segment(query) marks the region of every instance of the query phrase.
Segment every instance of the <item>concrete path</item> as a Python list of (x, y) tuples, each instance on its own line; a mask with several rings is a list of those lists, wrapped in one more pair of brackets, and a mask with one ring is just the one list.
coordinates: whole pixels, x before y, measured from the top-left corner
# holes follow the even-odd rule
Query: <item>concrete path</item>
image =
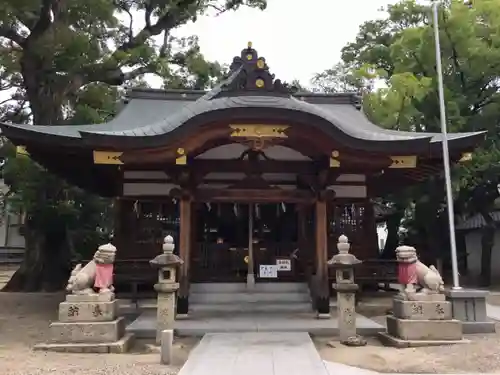
[[(375, 371), (367, 370), (359, 368), (338, 363), (324, 361), (325, 365), (329, 374), (330, 375), (419, 375), (417, 374), (402, 374), (400, 373), (396, 374), (380, 373)], [(489, 373), (491, 374), (479, 373), (465, 373), (459, 375), (500, 375), (498, 374)], [(444, 374), (434, 374), (437, 375), (446, 375)]]
[(191, 353), (187, 361), (180, 371), (178, 375), (253, 375), (257, 374), (266, 375), (335, 375), (328, 372), (324, 363), (321, 359), (311, 339), (307, 333), (297, 332), (250, 332), (246, 333), (217, 333), (205, 335), (198, 345)]

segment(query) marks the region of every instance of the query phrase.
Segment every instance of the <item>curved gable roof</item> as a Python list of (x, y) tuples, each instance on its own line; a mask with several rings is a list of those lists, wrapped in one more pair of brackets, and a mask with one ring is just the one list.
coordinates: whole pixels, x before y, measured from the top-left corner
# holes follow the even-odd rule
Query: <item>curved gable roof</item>
[[(258, 121), (263, 123), (276, 121), (293, 125), (317, 128), (337, 142), (355, 149), (399, 153), (427, 153), (441, 148), (441, 134), (406, 132), (384, 129), (370, 122), (356, 106), (358, 100), (356, 94), (315, 94), (293, 93), (292, 89), (278, 80), (270, 73), (266, 62), (250, 45), (232, 62), (230, 75), (210, 92), (173, 90), (166, 91), (137, 89), (130, 92), (130, 100), (123, 110), (112, 120), (103, 124), (71, 126), (55, 126), (0, 124), (5, 136), (17, 141), (35, 144), (62, 142), (69, 145), (88, 148), (109, 147), (122, 150), (149, 147), (158, 147), (196, 130), (201, 126), (215, 122), (227, 122)], [(449, 134), (450, 148), (469, 149), (475, 146), (484, 136), (482, 132)]]

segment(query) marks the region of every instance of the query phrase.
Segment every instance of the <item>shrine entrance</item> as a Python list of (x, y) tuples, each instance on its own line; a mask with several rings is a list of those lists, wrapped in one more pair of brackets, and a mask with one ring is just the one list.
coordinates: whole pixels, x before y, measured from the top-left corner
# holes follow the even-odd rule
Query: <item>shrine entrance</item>
[(193, 245), (191, 259), (191, 282), (247, 282), (248, 274), (253, 274), (256, 282), (278, 282), (283, 281), (292, 282), (305, 281), (305, 265), (307, 261), (307, 249), (299, 248), (299, 215), (296, 204), (286, 203), (201, 203), (196, 206), (193, 217), (196, 240)]

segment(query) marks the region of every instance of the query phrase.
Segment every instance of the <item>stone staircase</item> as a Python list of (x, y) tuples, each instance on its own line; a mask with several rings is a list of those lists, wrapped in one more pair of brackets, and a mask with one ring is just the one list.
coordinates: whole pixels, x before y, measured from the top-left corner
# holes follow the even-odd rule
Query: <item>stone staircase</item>
[(11, 265), (3, 264), (5, 265), (0, 264), (0, 292), (3, 288), (8, 282), (19, 267), (18, 265)]
[(245, 283), (197, 283), (190, 286), (190, 313), (198, 314), (201, 313), (216, 313), (218, 312), (251, 314), (256, 313), (308, 313), (312, 312), (312, 308), (308, 286), (304, 283), (256, 283), (255, 287), (250, 292), (247, 288)]

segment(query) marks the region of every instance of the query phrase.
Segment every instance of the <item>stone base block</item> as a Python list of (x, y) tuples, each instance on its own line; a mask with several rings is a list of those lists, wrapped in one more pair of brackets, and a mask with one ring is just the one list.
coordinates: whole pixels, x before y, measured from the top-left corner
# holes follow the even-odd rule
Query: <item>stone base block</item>
[(87, 295), (83, 294), (82, 295), (74, 294), (70, 294), (66, 295), (66, 302), (110, 302), (114, 300), (115, 300), (115, 294), (111, 292), (107, 293), (96, 293)]
[(466, 344), (470, 343), (470, 340), (463, 339), (459, 340), (404, 340), (390, 335), (386, 332), (379, 332), (378, 336), (383, 345), (398, 348), (420, 347), (433, 346), (451, 345), (458, 344)]
[(406, 340), (436, 340), (440, 341), (453, 340), (457, 341), (462, 340), (462, 326), (460, 321), (456, 320), (418, 320), (400, 319), (393, 316), (387, 316), (387, 331), (390, 336)]
[(446, 301), (446, 297), (444, 294), (438, 293), (437, 293), (416, 292), (412, 293), (403, 293), (398, 294), (395, 298), (399, 299), (415, 301), (432, 301), (436, 302), (441, 301)]
[(121, 339), (125, 333), (125, 321), (123, 317), (121, 317), (113, 321), (105, 322), (55, 322), (50, 325), (51, 341), (53, 343), (60, 343), (64, 344), (71, 343), (104, 343), (115, 342)]
[(496, 333), (496, 326), (495, 322), (491, 321), (478, 322), (470, 321), (465, 321), (467, 322), (462, 322), (462, 329), (464, 334), (481, 334)]
[(112, 321), (116, 319), (118, 308), (118, 300), (107, 302), (62, 302), (59, 306), (59, 322), (81, 322), (104, 321)]
[(463, 325), (463, 332), (467, 334), (486, 333), (495, 333), (495, 324), (487, 317), (486, 304), (486, 298), (489, 293), (489, 291), (469, 289), (450, 289), (445, 292), (447, 299), (452, 305), (452, 310), (453, 318), (462, 321)]
[(35, 345), (34, 350), (43, 351), (74, 353), (115, 353), (119, 354), (128, 352), (132, 346), (134, 341), (134, 334), (127, 334), (122, 338), (116, 342), (106, 343), (44, 343)]
[(330, 313), (326, 314), (328, 313), (318, 313), (317, 315), (317, 319), (323, 320), (330, 319), (331, 319), (331, 315)]
[(450, 320), (452, 317), (452, 310), (450, 302), (442, 301), (409, 301), (398, 299), (393, 299), (393, 314), (396, 318), (416, 320)]

